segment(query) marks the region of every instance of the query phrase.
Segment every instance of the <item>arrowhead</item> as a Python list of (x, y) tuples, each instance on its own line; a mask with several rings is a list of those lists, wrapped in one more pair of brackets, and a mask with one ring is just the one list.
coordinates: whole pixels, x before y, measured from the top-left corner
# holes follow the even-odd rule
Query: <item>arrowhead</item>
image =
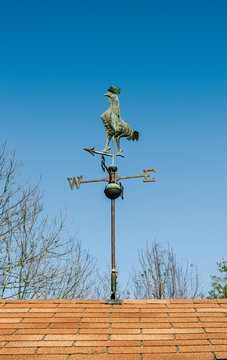
[(86, 149), (88, 148), (84, 148), (84, 150), (89, 152), (90, 154), (94, 156), (94, 147), (90, 148)]

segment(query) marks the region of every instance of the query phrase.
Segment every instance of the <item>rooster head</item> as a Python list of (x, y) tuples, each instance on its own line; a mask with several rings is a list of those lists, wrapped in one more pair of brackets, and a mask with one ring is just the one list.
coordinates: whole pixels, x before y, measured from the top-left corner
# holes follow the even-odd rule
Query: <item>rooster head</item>
[(107, 100), (111, 102), (114, 105), (119, 105), (118, 95), (120, 94), (120, 88), (115, 86), (111, 86), (108, 90), (108, 92), (103, 95), (107, 96)]

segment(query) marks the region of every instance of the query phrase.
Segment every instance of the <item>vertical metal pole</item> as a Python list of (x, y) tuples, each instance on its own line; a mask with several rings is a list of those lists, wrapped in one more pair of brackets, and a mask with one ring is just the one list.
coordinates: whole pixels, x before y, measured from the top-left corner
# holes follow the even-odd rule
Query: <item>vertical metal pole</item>
[(113, 199), (111, 199), (111, 254), (112, 262), (111, 281), (111, 298), (112, 300), (116, 300), (116, 276), (117, 278), (116, 272), (117, 274), (115, 267), (115, 200)]
[(112, 165), (114, 165), (114, 136), (112, 139)]
[(115, 200), (113, 199), (111, 199), (111, 244), (112, 262), (112, 271), (115, 270)]

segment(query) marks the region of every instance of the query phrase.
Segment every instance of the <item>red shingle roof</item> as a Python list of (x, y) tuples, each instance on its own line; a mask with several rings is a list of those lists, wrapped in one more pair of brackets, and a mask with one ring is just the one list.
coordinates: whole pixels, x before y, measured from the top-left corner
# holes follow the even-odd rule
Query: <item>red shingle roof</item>
[(227, 300), (124, 300), (121, 305), (106, 305), (105, 301), (93, 300), (14, 300), (0, 301), (0, 360), (153, 360), (204, 360), (227, 359)]

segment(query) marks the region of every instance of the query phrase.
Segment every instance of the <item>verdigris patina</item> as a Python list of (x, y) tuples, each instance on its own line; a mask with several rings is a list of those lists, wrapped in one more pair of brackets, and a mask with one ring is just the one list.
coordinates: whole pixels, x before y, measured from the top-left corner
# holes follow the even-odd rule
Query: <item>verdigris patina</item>
[(105, 147), (102, 151), (103, 154), (109, 154), (110, 146), (109, 148), (110, 139), (115, 138), (117, 145), (118, 151), (116, 156), (120, 156), (124, 157), (122, 153), (123, 149), (120, 149), (120, 138), (125, 137), (129, 140), (135, 141), (134, 140), (138, 141), (139, 137), (139, 132), (132, 129), (127, 122), (123, 121), (120, 115), (120, 106), (118, 96), (120, 93), (120, 89), (115, 86), (111, 86), (108, 91), (105, 95), (110, 103), (109, 109), (102, 114), (101, 117), (105, 128), (106, 134), (107, 139)]

